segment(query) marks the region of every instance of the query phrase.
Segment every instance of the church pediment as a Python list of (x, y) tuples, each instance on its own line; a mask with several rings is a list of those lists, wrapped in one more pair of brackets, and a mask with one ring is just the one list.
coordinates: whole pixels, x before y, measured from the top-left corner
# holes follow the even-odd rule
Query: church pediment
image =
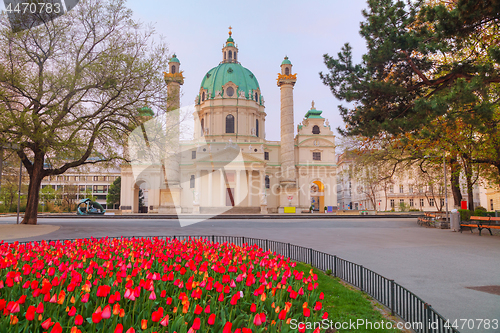
[(253, 154), (242, 152), (240, 148), (236, 145), (231, 147), (227, 147), (222, 150), (218, 151), (214, 153), (207, 152), (206, 155), (197, 159), (195, 163), (199, 164), (202, 163), (237, 163), (260, 162), (264, 162), (264, 160), (256, 156), (258, 154)]

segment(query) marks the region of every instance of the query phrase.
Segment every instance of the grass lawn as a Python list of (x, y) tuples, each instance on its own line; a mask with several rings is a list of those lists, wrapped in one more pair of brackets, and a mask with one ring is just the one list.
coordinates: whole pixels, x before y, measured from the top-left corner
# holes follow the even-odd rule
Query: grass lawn
[[(384, 322), (384, 327), (386, 327), (385, 323), (388, 321), (376, 307), (383, 308), (379, 303), (374, 304), (370, 301), (371, 297), (364, 293), (349, 286), (343, 285), (338, 278), (334, 278), (315, 268), (313, 269), (314, 273), (318, 275), (318, 291), (324, 293), (323, 308), (328, 314), (328, 319), (340, 324), (343, 323), (355, 322), (361, 319), (367, 322), (378, 323)], [(398, 333), (404, 332), (395, 328), (390, 329), (382, 328), (376, 326), (371, 328), (364, 325), (353, 329), (353, 327), (347, 327), (348, 324), (344, 324), (346, 329), (340, 328), (337, 330), (328, 330), (325, 332), (374, 332), (379, 333), (384, 332), (389, 333)], [(296, 270), (308, 273), (312, 268), (309, 264), (297, 263)]]

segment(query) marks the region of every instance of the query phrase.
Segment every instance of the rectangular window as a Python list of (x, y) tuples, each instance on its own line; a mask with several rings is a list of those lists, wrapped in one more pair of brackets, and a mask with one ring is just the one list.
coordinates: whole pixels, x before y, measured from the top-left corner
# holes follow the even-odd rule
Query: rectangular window
[(420, 201), (420, 207), (424, 207), (424, 199), (421, 198)]
[(494, 206), (493, 199), (490, 199), (490, 210), (493, 211), (494, 210)]
[(423, 187), (421, 186), (420, 185), (418, 189), (419, 193), (423, 193)]
[(414, 207), (414, 199), (409, 199), (409, 203), (410, 207)]
[(409, 193), (413, 193), (413, 185), (409, 185)]
[(443, 207), (445, 205), (445, 201), (443, 197), (442, 199), (441, 197), (440, 202), (441, 207)]
[(195, 188), (195, 175), (191, 175), (190, 178), (190, 188)]
[(317, 161), (321, 161), (321, 152), (313, 152), (313, 160)]
[(57, 185), (56, 190), (63, 190), (63, 185)]
[(196, 150), (193, 150), (192, 153), (192, 159), (196, 159)]
[(88, 191), (92, 193), (92, 185), (87, 185), (86, 187), (86, 191)]
[(390, 203), (391, 208), (394, 208), (395, 206), (395, 201), (396, 200), (392, 199), (391, 198)]
[(94, 176), (93, 179), (94, 181), (98, 181), (98, 176)]
[(434, 207), (434, 199), (432, 198), (430, 199), (429, 200), (429, 205), (432, 207)]
[(107, 192), (106, 187), (108, 186), (102, 185), (94, 185), (94, 193), (103, 193)]
[(390, 193), (394, 193), (394, 185), (390, 185), (389, 187), (389, 191)]
[(404, 193), (404, 187), (405, 186), (401, 185), (399, 187), (399, 193)]
[(85, 185), (79, 185), (79, 192), (85, 192)]
[(264, 158), (265, 160), (269, 160), (269, 152), (264, 152)]
[(405, 203), (404, 199), (400, 199), (400, 204), (404, 204)]

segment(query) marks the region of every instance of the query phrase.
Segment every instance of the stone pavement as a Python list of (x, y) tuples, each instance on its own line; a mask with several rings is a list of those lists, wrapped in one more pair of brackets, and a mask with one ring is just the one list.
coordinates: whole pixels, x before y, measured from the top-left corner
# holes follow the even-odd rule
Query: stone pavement
[[(443, 316), (450, 319), (500, 319), (500, 295), (470, 289), (467, 287), (500, 286), (500, 237), (468, 232), (462, 234), (448, 230), (443, 230), (419, 227), (416, 223), (416, 218), (396, 218), (386, 219), (365, 217), (357, 218), (347, 216), (341, 219), (335, 218), (313, 219), (301, 218), (285, 220), (265, 219), (215, 219), (181, 228), (176, 220), (152, 219), (52, 218), (39, 219), (39, 224), (59, 226), (58, 230), (45, 235), (24, 237), (19, 236), (18, 240), (62, 239), (68, 238), (118, 236), (205, 235), (226, 235), (264, 238), (291, 243), (337, 255), (342, 258), (362, 265), (402, 285), (430, 304)], [(460, 332), (500, 332), (500, 327), (496, 329), (461, 329)], [(15, 217), (0, 218), (0, 223), (15, 223)]]

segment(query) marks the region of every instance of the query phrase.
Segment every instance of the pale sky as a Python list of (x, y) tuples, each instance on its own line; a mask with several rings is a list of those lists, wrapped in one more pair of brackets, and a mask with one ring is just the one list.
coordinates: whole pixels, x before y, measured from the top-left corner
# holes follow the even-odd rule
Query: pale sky
[(186, 106), (193, 103), (199, 90), (202, 79), (208, 70), (218, 65), (222, 58), (221, 50), (228, 36), (228, 27), (232, 26), (234, 39), (239, 49), (238, 60), (257, 77), (265, 101), (266, 121), (266, 140), (280, 140), (280, 91), (275, 82), (284, 56), (288, 56), (293, 65), (293, 72), (297, 74), (297, 82), (294, 89), (294, 116), (296, 125), (302, 120), (314, 99), (317, 110), (323, 110), (323, 116), (329, 119), (333, 129), (341, 125), (342, 121), (337, 107), (340, 103), (320, 80), (318, 72), (327, 70), (323, 60), (323, 54), (337, 55), (344, 43), (349, 42), (353, 48), (353, 54), (357, 63), (365, 50), (365, 43), (359, 34), (359, 24), (363, 19), (361, 11), (368, 6), (364, 0), (319, 0), (299, 1), (295, 0), (281, 1), (270, 0), (238, 1), (222, 1), (218, 0), (206, 1), (184, 0), (171, 1), (159, 0), (128, 0), (127, 4), (141, 21), (154, 23), (158, 32), (164, 36), (171, 52), (175, 52), (181, 63), (181, 68), (184, 72), (185, 80), (181, 105)]
[(265, 103), (267, 140), (280, 140), (280, 91), (275, 82), (284, 56), (288, 56), (293, 65), (293, 73), (297, 73), (297, 82), (294, 89), (294, 107), (295, 129), (311, 106), (311, 100), (315, 101), (316, 109), (323, 110), (322, 116), (329, 119), (333, 130), (343, 124), (338, 110), (339, 101), (334, 98), (328, 87), (321, 82), (318, 72), (327, 70), (323, 62), (323, 54), (337, 55), (344, 43), (349, 42), (353, 48), (353, 55), (356, 62), (360, 61), (361, 56), (366, 50), (364, 41), (359, 34), (359, 25), (363, 18), (361, 12), (367, 6), (365, 0), (318, 0), (300, 1), (296, 0), (278, 1), (273, 0), (233, 1), (163, 0), (127, 0), (127, 6), (132, 9), (136, 18), (145, 23), (153, 23), (158, 33), (162, 35), (168, 44), (170, 52), (176, 54), (181, 63), (181, 68), (184, 72), (185, 82), (182, 88), (181, 106), (186, 107), (193, 104), (203, 78), (207, 71), (218, 65), (222, 58), (221, 50), (228, 36), (228, 27), (233, 26), (233, 37), (239, 49), (238, 59), (244, 67), (252, 71), (258, 80)]

